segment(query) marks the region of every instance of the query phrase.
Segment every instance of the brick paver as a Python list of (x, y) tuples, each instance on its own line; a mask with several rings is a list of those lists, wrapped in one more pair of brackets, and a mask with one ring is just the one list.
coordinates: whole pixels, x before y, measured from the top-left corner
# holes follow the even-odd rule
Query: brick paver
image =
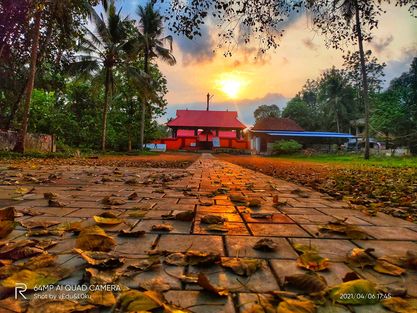
[[(241, 277), (217, 265), (203, 267), (158, 265), (150, 271), (123, 278), (119, 281), (132, 288), (150, 288), (163, 291), (168, 300), (183, 307), (192, 307), (192, 312), (223, 312), (238, 313), (259, 298), (253, 293), (267, 293), (274, 290), (285, 290), (284, 281), (285, 276), (306, 272), (296, 265), (297, 252), (292, 246), (298, 242), (316, 247), (321, 255), (330, 259), (329, 271), (322, 273), (329, 284), (340, 283), (347, 272), (355, 271), (361, 276), (377, 283), (384, 283), (399, 287), (407, 287), (409, 296), (417, 296), (417, 272), (409, 270), (403, 277), (394, 277), (377, 273), (371, 270), (352, 268), (344, 262), (346, 254), (356, 247), (376, 249), (371, 253), (374, 257), (403, 254), (408, 250), (417, 250), (417, 227), (412, 223), (380, 213), (374, 218), (359, 211), (350, 209), (343, 202), (332, 200), (327, 196), (292, 183), (280, 180), (219, 160), (206, 153), (187, 169), (152, 169), (70, 166), (52, 166), (30, 169), (3, 169), (1, 173), (11, 182), (0, 187), (0, 205), (5, 206), (12, 202), (19, 213), (29, 209), (42, 215), (32, 217), (24, 214), (16, 219), (21, 222), (36, 221), (82, 222), (85, 226), (95, 224), (92, 216), (111, 211), (126, 223), (103, 228), (118, 241), (114, 252), (126, 258), (125, 268), (132, 261), (146, 257), (149, 250), (166, 250), (174, 252), (183, 252), (190, 249), (218, 253), (224, 257), (256, 258), (264, 260), (264, 266), (249, 278)], [(71, 279), (64, 281), (76, 284), (83, 275), (85, 263), (72, 253), (76, 237), (65, 233), (62, 237), (45, 237), (59, 241), (49, 252), (58, 253), (62, 263), (75, 269)], [(346, 222), (355, 225), (369, 235), (369, 240), (354, 240), (342, 235), (319, 232), (319, 227), (336, 218), (341, 219), (347, 218)], [(183, 274), (205, 272), (213, 285), (229, 288), (231, 292), (228, 298), (219, 298), (205, 292), (196, 284), (182, 283), (176, 278)], [(226, 219), (227, 232), (210, 231), (201, 221), (201, 217), (208, 214), (220, 215)], [(197, 214), (191, 222), (164, 219), (161, 215), (174, 214), (191, 209)], [(276, 251), (266, 252), (254, 250), (253, 245), (262, 238), (271, 238), (277, 245)], [(230, 201), (230, 195), (260, 200), (260, 207), (250, 207)], [(56, 192), (64, 207), (50, 207), (43, 197), (44, 192)], [(115, 236), (120, 229), (142, 230), (147, 233), (139, 238), (125, 238)], [(18, 226), (5, 240), (27, 240), (24, 227)], [(102, 202), (103, 198), (109, 196), (122, 199), (127, 203), (119, 205), (109, 205)], [(152, 225), (168, 223), (174, 227), (170, 232), (152, 230)], [(16, 194), (16, 188), (36, 189), (24, 195)], [(279, 208), (274, 207), (273, 196), (285, 203)], [(42, 183), (28, 183), (30, 177), (34, 177)], [(126, 200), (134, 191), (138, 195), (134, 200)], [(363, 307), (352, 309), (358, 312), (367, 312)], [(143, 212), (143, 217), (135, 217), (134, 212)], [(125, 183), (133, 179), (137, 180), (136, 184)], [(48, 179), (52, 173), (57, 176)]]

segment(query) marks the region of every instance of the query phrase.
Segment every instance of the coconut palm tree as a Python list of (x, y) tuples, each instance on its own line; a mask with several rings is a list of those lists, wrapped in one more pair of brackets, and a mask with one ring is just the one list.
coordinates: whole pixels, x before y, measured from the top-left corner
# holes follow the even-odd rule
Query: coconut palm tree
[[(144, 71), (148, 80), (152, 78), (151, 77), (149, 68), (152, 61), (157, 58), (173, 66), (176, 62), (175, 58), (172, 53), (172, 36), (164, 36), (163, 18), (158, 11), (155, 10), (152, 2), (150, 2), (144, 6), (139, 5), (138, 8), (137, 13), (139, 17), (137, 37), (135, 41), (136, 43), (136, 53), (142, 55), (143, 59)], [(150, 90), (147, 95), (145, 92), (141, 114), (141, 118), (140, 149), (143, 149), (144, 143), (145, 116), (148, 108), (150, 98), (149, 97)], [(151, 81), (146, 85), (151, 86)]]
[(105, 152), (106, 144), (107, 120), (108, 111), (110, 106), (114, 84), (114, 70), (116, 66), (120, 65), (124, 54), (124, 50), (129, 38), (127, 28), (129, 22), (126, 18), (122, 19), (120, 11), (116, 12), (116, 8), (113, 0), (106, 5), (103, 5), (105, 15), (99, 14), (91, 7), (91, 19), (94, 24), (96, 32), (91, 31), (89, 28), (85, 27), (85, 35), (80, 42), (78, 60), (72, 66), (72, 70), (79, 73), (96, 72), (100, 70), (104, 70), (104, 99), (102, 115), (101, 142), (101, 148)]

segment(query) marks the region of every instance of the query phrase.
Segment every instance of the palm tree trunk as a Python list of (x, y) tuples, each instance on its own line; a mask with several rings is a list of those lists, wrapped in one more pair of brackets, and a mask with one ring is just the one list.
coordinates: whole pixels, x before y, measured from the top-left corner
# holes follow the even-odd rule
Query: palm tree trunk
[(109, 67), (106, 68), (105, 81), (105, 95), (102, 118), (102, 122), (101, 143), (101, 148), (103, 152), (106, 150), (106, 142), (107, 122), (107, 118), (108, 110), (111, 94), (111, 88), (110, 84), (111, 82), (110, 80), (111, 68)]
[(363, 36), (361, 31), (360, 16), (359, 6), (357, 1), (355, 1), (355, 10), (356, 24), (356, 28), (358, 43), (360, 57), (360, 61), (362, 78), (362, 85), (363, 91), (362, 89), (363, 100), (365, 108), (365, 153), (364, 155), (365, 159), (369, 159), (370, 155), (369, 136), (369, 108), (368, 85), (368, 81), (366, 69), (364, 52), (363, 43)]
[(31, 101), (32, 93), (33, 91), (36, 72), (38, 51), (39, 46), (40, 28), (41, 18), (42, 12), (39, 8), (35, 13), (34, 20), (33, 36), (32, 40), (31, 55), (29, 75), (27, 83), (25, 99), (25, 103), (22, 122), (21, 131), (19, 138), (14, 150), (21, 153), (25, 153), (25, 144), (28, 126), (29, 118), (29, 113)]
[[(141, 123), (140, 142), (140, 150), (143, 151), (144, 147), (144, 140), (145, 120), (146, 110), (147, 104), (147, 100), (145, 95), (142, 105), (141, 116)], [(145, 51), (144, 56), (144, 71), (148, 76), (149, 68), (149, 64), (148, 51)]]

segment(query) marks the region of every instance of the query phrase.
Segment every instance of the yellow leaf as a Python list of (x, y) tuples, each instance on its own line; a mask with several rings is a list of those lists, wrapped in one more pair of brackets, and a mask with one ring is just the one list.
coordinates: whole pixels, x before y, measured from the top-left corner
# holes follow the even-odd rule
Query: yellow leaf
[(330, 298), (334, 301), (343, 304), (374, 304), (378, 302), (377, 292), (373, 283), (367, 280), (361, 279), (346, 282), (338, 285), (334, 287), (330, 290)]
[(321, 256), (317, 253), (313, 252), (306, 252), (297, 258), (297, 265), (304, 268), (315, 271), (321, 271), (327, 269), (329, 265), (329, 259)]
[(115, 245), (115, 240), (111, 237), (106, 234), (104, 230), (97, 226), (91, 226), (83, 229), (80, 233), (76, 240), (76, 248), (89, 251), (102, 251), (106, 252), (112, 250)]
[(2, 287), (15, 288), (17, 283), (25, 283), (28, 289), (34, 289), (35, 286), (40, 286), (54, 284), (64, 278), (68, 273), (68, 272), (61, 269), (53, 268), (45, 268), (32, 271), (33, 270), (24, 269), (13, 274), (1, 282)]
[(404, 299), (397, 297), (391, 297), (393, 298), (388, 298), (381, 301), (381, 304), (388, 309), (393, 312), (400, 313), (417, 313), (417, 300), (415, 299)]
[(278, 306), (277, 311), (277, 313), (314, 313), (316, 312), (316, 308), (313, 302), (312, 302), (308, 300), (288, 299), (284, 299)]
[(118, 308), (123, 312), (133, 312), (148, 311), (156, 309), (161, 307), (162, 303), (158, 302), (158, 298), (153, 297), (151, 293), (147, 292), (142, 292), (135, 290), (129, 290), (124, 292), (120, 295), (116, 305), (117, 309)]
[(122, 219), (114, 218), (110, 218), (98, 216), (93, 216), (94, 219), (97, 224), (106, 225), (116, 225), (122, 223), (123, 221)]
[(394, 276), (400, 276), (405, 273), (405, 269), (402, 268), (387, 261), (383, 259), (379, 258), (376, 262), (375, 266), (372, 268), (376, 271), (380, 273), (386, 274)]

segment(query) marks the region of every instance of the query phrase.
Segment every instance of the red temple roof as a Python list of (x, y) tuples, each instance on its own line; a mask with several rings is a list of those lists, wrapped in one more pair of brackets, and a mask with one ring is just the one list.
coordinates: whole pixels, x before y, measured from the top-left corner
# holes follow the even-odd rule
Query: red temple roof
[(168, 122), (166, 126), (173, 127), (193, 127), (204, 128), (208, 127), (215, 128), (243, 129), (247, 127), (237, 119), (237, 111), (217, 111), (195, 110), (177, 110), (177, 114), (176, 118)]

